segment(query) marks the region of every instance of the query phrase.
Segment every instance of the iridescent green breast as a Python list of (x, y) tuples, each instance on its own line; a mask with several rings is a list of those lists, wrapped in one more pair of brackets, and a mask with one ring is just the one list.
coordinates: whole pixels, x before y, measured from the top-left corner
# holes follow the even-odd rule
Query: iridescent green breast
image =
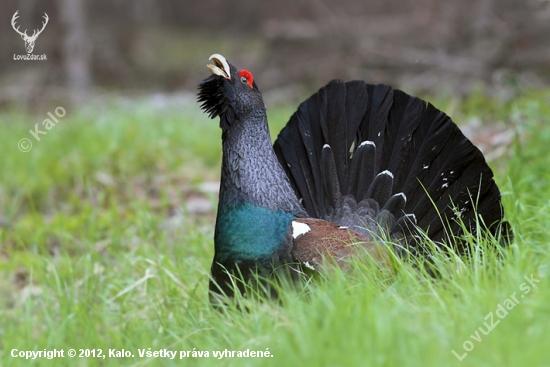
[(215, 239), (216, 261), (223, 263), (230, 261), (256, 260), (270, 256), (283, 244), (288, 233), (294, 216), (282, 211), (275, 211), (247, 204), (225, 207), (217, 215)]

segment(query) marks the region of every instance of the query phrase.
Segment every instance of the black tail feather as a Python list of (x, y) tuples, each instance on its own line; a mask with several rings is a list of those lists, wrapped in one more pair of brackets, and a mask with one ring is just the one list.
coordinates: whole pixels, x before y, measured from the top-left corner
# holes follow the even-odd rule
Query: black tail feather
[(303, 103), (280, 134), (274, 146), (277, 155), (309, 215), (344, 225), (354, 224), (376, 230), (376, 226), (384, 227), (392, 238), (402, 231), (402, 237), (414, 238), (416, 225), (427, 233), (435, 241), (452, 240), (450, 234), (461, 235), (459, 218), (471, 229), (475, 229), (478, 216), (496, 234), (502, 226), (503, 235), (512, 237), (507, 222), (502, 222), (503, 212), (498, 188), (493, 179), (493, 175), (482, 154), (462, 133), (449, 117), (428, 103), (385, 85), (368, 85), (361, 81), (348, 82), (333, 81)]
[(367, 197), (373, 199), (382, 206), (388, 201), (392, 194), (393, 180), (393, 174), (387, 170), (378, 174), (372, 182), (367, 193)]
[(350, 186), (349, 194), (356, 198), (359, 201), (365, 198), (371, 182), (374, 180), (376, 167), (375, 168), (376, 147), (373, 141), (365, 141), (360, 143), (352, 158), (349, 180), (349, 188)]
[(337, 172), (339, 171), (337, 166), (335, 160), (331, 147), (327, 144), (323, 148), (322, 152), (323, 168), (323, 176), (325, 180), (326, 187), (326, 191), (328, 195), (328, 202), (327, 204), (334, 208), (342, 206), (342, 194), (338, 178), (340, 177)]

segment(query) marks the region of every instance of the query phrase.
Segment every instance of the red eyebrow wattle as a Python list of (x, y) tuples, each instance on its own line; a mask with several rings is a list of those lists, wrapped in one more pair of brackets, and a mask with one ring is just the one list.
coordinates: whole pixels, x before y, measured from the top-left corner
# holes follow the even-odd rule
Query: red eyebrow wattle
[(253, 77), (251, 73), (249, 71), (245, 70), (241, 70), (238, 74), (239, 77), (243, 77), (243, 76), (247, 78), (247, 83), (252, 89), (253, 87)]

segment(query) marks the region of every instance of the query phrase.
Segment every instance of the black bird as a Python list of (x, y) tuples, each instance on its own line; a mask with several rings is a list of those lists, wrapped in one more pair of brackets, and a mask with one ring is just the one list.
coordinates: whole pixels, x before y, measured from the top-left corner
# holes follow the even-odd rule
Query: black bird
[(220, 193), (215, 232), (215, 253), (211, 270), (210, 292), (232, 296), (234, 287), (233, 274), (239, 274), (246, 281), (253, 271), (269, 278), (279, 267), (290, 269), (289, 273), (319, 270), (324, 258), (332, 258), (337, 263), (356, 252), (350, 244), (359, 242), (376, 258), (383, 262), (386, 258), (385, 243), (394, 243), (394, 251), (422, 254), (421, 230), (437, 243), (445, 242), (462, 251), (458, 238), (462, 233), (461, 221), (471, 231), (481, 228), (509, 240), (512, 234), (508, 224), (504, 221), (500, 193), (482, 153), (466, 138), (448, 116), (428, 103), (385, 85), (369, 85), (362, 81), (345, 82), (333, 80), (301, 104), (272, 146), (263, 98), (251, 73), (233, 66), (220, 54), (210, 56), (215, 65), (209, 65), (212, 75), (200, 82), (198, 100), (211, 118), (220, 117), (223, 152)]

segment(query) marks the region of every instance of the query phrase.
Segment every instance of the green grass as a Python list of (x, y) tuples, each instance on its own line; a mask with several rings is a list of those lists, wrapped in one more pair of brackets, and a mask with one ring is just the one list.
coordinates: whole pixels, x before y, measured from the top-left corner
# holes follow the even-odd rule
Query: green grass
[[(0, 366), (144, 366), (199, 365), (228, 366), (547, 366), (550, 341), (550, 162), (547, 154), (550, 143), (550, 93), (529, 93), (512, 101), (492, 100), (476, 95), (464, 101), (437, 100), (436, 106), (450, 111), (457, 122), (473, 117), (511, 125), (519, 134), (503, 159), (494, 162), (497, 182), (503, 193), (507, 217), (515, 231), (516, 242), (501, 255), (490, 240), (472, 241), (475, 256), (468, 258), (434, 253), (442, 277), (433, 278), (409, 266), (408, 261), (398, 262), (395, 274), (384, 273), (367, 263), (356, 263), (348, 274), (333, 272), (301, 291), (284, 291), (280, 303), (242, 300), (249, 310), (217, 312), (209, 306), (207, 294), (208, 273), (213, 251), (213, 215), (193, 216), (186, 211), (186, 201), (202, 181), (218, 179), (220, 158), (220, 132), (216, 121), (208, 120), (193, 104), (156, 110), (145, 103), (101, 106), (77, 110), (68, 109), (65, 117), (37, 142), (27, 131), (46, 118), (48, 110), (34, 115), (13, 111), (0, 112), (0, 144), (5, 152), (0, 166)], [(489, 312), (495, 312), (514, 292), (519, 302), (487, 336), (478, 331)], [(66, 358), (28, 360), (10, 357), (13, 348), (20, 350), (64, 349)], [(215, 358), (212, 352), (226, 350), (269, 351), (273, 358)], [(272, 132), (277, 133), (291, 112), (290, 108), (269, 110)], [(107, 358), (67, 358), (68, 349), (101, 349)], [(178, 351), (175, 360), (139, 357), (138, 349)], [(25, 154), (16, 148), (20, 138), (30, 138), (34, 148)], [(130, 351), (135, 357), (115, 359), (108, 356), (109, 349)], [(541, 281), (522, 297), (526, 275)], [(463, 356), (468, 339), (474, 348), (460, 362), (451, 351)], [(209, 351), (210, 357), (193, 357), (192, 351)], [(188, 351), (192, 356), (180, 360), (179, 351)]]

